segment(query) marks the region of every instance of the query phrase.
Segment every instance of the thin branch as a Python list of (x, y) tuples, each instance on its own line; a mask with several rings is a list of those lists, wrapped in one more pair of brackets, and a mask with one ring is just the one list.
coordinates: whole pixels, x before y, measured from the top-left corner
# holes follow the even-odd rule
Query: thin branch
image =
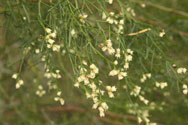
[(155, 4), (151, 2), (144, 2), (145, 4), (159, 9), (167, 12), (171, 12), (177, 14), (188, 18), (188, 13), (178, 10), (177, 10), (163, 6), (156, 4)]
[(141, 1), (143, 0), (139, 1), (141, 0), (135, 0), (136, 3), (143, 4), (143, 3), (149, 6), (162, 10), (168, 12), (175, 13), (175, 14), (183, 16), (188, 18), (188, 13), (184, 12), (185, 11), (176, 10), (172, 8), (170, 8), (156, 4), (155, 4), (151, 2)]
[(149, 28), (145, 29), (144, 29), (140, 31), (133, 33), (126, 34), (126, 36), (133, 36), (146, 32), (152, 30)]
[(139, 20), (140, 21), (146, 22), (146, 23), (158, 26), (162, 28), (166, 28), (173, 32), (180, 34), (180, 35), (188, 37), (188, 33), (180, 31), (174, 28), (171, 28), (163, 24), (159, 23), (155, 21), (153, 21), (143, 17), (136, 16), (135, 19)]

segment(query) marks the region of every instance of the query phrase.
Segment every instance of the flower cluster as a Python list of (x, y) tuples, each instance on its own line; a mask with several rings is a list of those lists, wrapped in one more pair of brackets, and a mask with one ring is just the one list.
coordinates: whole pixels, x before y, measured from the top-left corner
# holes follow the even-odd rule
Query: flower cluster
[(178, 68), (177, 71), (178, 74), (185, 74), (187, 70), (186, 68)]
[(53, 84), (50, 82), (47, 83), (47, 84), (50, 90), (51, 89), (57, 89), (57, 85)]
[(139, 95), (139, 97), (140, 101), (141, 101), (145, 104), (147, 105), (149, 102), (148, 100), (143, 97), (144, 96)]
[(113, 98), (114, 97), (114, 93), (112, 92), (115, 92), (117, 90), (115, 86), (106, 86), (106, 89), (110, 98)]
[(143, 76), (140, 80), (141, 83), (145, 82), (147, 79), (147, 78), (151, 78), (151, 73), (146, 73), (148, 74), (143, 74)]
[(49, 79), (52, 78), (58, 79), (61, 78), (60, 71), (61, 70), (55, 70), (55, 72), (52, 72), (47, 68), (45, 73), (44, 76)]
[(118, 48), (117, 50), (116, 48), (115, 55), (116, 60), (114, 61), (114, 65), (117, 65), (120, 67), (118, 69), (114, 69), (109, 72), (109, 76), (116, 76), (116, 75), (118, 76), (118, 80), (121, 80), (127, 76), (127, 72), (126, 71), (129, 67), (129, 62), (132, 61), (132, 57), (133, 51), (131, 49), (127, 49), (126, 53), (125, 51), (122, 51), (122, 55), (123, 53), (124, 55), (123, 65), (121, 66), (122, 63), (121, 62), (119, 66), (118, 63), (119, 65), (119, 61), (121, 60), (119, 60), (121, 56), (121, 50)]
[(127, 107), (129, 113), (131, 114), (138, 115), (137, 119), (139, 124), (143, 122), (147, 123), (145, 124), (148, 125), (156, 125), (156, 123), (154, 123), (150, 122), (149, 115), (149, 109), (143, 108), (145, 109), (139, 108), (141, 109), (137, 109), (141, 106), (136, 103), (132, 103), (134, 104), (128, 104)]
[(47, 48), (51, 48), (53, 52), (54, 51), (59, 52), (60, 50), (60, 45), (56, 44), (55, 45), (55, 40), (53, 39), (55, 39), (57, 34), (56, 31), (56, 29), (53, 33), (52, 30), (50, 28), (46, 28), (45, 30), (47, 34), (45, 37), (45, 39), (47, 43)]
[(115, 49), (113, 48), (112, 43), (110, 39), (109, 39), (107, 40), (106, 40), (104, 44), (102, 44), (104, 43), (100, 44), (100, 46), (102, 49), (102, 51), (106, 52), (110, 55), (113, 55), (115, 53)]
[(127, 73), (122, 70), (121, 71), (119, 70), (114, 70), (116, 69), (112, 70), (109, 72), (109, 76), (116, 76), (117, 75), (118, 76), (118, 80), (122, 80), (123, 78), (127, 76)]
[(124, 23), (124, 19), (122, 18), (122, 14), (115, 14), (114, 12), (110, 12), (108, 16), (103, 12), (102, 15), (102, 19), (106, 21), (108, 23), (112, 25), (113, 23), (115, 27), (113, 27), (115, 32), (119, 34), (123, 34), (123, 32), (124, 26), (123, 28)]
[(100, 117), (104, 117), (105, 115), (105, 113), (104, 112), (108, 110), (108, 105), (104, 102), (102, 102), (98, 108), (100, 115)]
[(42, 97), (45, 93), (46, 95), (46, 92), (40, 84), (38, 87), (38, 91), (37, 89), (36, 94), (37, 95), (40, 97)]
[(84, 13), (79, 15), (79, 19), (81, 23), (85, 23), (85, 19), (89, 16), (88, 15)]
[(59, 101), (61, 105), (64, 105), (65, 101), (64, 100), (61, 96), (61, 91), (58, 91), (57, 94), (56, 98), (55, 96), (54, 99), (55, 101)]
[(129, 7), (128, 6), (127, 11), (128, 13), (129, 11), (132, 16), (136, 16), (134, 9), (133, 9)]
[(168, 86), (167, 82), (157, 82), (155, 83), (156, 87), (161, 87), (159, 88), (163, 89)]
[[(100, 85), (103, 84), (102, 81), (96, 79), (96, 75), (100, 72), (99, 71), (98, 67), (94, 64), (88, 65), (86, 61), (83, 61), (82, 63), (83, 65), (79, 67), (79, 73), (80, 73), (78, 77), (74, 86), (78, 88), (82, 85), (89, 89), (86, 90), (86, 96), (87, 98), (91, 98), (93, 101), (93, 109), (98, 109), (101, 117), (104, 117), (105, 115), (105, 113), (104, 113), (108, 108), (108, 107), (106, 103), (107, 102), (101, 101), (99, 97), (103, 96), (104, 94), (104, 90), (101, 89)], [(114, 86), (111, 92), (114, 92), (115, 89)], [(84, 84), (81, 84), (82, 83)], [(110, 93), (110, 90), (109, 91)]]
[(18, 74), (16, 73), (12, 75), (12, 78), (17, 80), (16, 87), (16, 89), (19, 89), (24, 83), (25, 82), (21, 79), (18, 79)]
[(139, 95), (141, 90), (141, 87), (136, 85), (133, 90), (134, 91), (131, 91), (130, 95), (136, 96), (135, 97)]
[(16, 85), (16, 89), (20, 88), (24, 83), (24, 81), (20, 79), (20, 80), (17, 81)]
[(188, 91), (188, 88), (186, 84), (183, 84), (182, 89), (183, 87), (183, 94), (187, 95)]

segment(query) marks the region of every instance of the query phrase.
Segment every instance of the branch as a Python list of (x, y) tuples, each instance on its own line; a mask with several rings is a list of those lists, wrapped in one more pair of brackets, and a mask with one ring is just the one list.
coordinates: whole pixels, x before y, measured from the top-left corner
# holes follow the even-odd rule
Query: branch
[(174, 28), (170, 28), (167, 26), (163, 24), (159, 23), (155, 21), (153, 21), (143, 17), (141, 17), (137, 16), (134, 18), (140, 21), (146, 22), (146, 23), (158, 26), (162, 28), (166, 28), (173, 32), (180, 34), (180, 35), (188, 37), (188, 33), (180, 31)]

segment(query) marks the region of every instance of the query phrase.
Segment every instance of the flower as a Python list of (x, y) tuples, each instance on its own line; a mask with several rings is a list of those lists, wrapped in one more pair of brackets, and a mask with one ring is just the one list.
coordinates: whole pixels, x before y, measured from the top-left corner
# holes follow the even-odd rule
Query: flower
[(162, 37), (166, 34), (165, 33), (164, 29), (160, 32), (159, 36)]
[(111, 4), (113, 3), (113, 0), (108, 0), (108, 3)]
[(58, 91), (57, 94), (56, 98), (55, 96), (54, 99), (55, 101), (59, 101), (61, 105), (64, 105), (65, 102), (63, 98), (59, 97), (61, 96), (61, 91)]
[(45, 28), (45, 30), (47, 33), (51, 33), (52, 30), (49, 28)]
[(114, 96), (113, 92), (115, 92), (117, 90), (115, 86), (106, 86), (106, 90), (108, 91), (108, 94), (110, 98), (113, 98)]
[(126, 61), (132, 61), (132, 55), (126, 55), (125, 58)]
[(84, 14), (80, 14), (79, 16), (80, 20), (81, 23), (85, 23), (85, 19), (89, 16), (88, 15), (83, 13)]
[(162, 89), (168, 86), (167, 82), (159, 82), (161, 83), (157, 82), (155, 83), (156, 87), (160, 87)]
[(13, 79), (17, 79), (18, 75), (17, 73), (13, 74), (12, 77)]
[(71, 31), (71, 35), (74, 36), (76, 33), (75, 29), (72, 29)]
[(40, 98), (41, 97), (46, 93), (46, 91), (42, 89), (44, 88), (40, 85), (39, 84), (38, 89), (36, 92), (36, 96), (37, 94)]
[(41, 50), (37, 49), (35, 51), (36, 54), (40, 53), (40, 51)]
[(108, 111), (108, 104), (107, 106), (106, 102), (102, 102), (98, 108), (100, 115), (100, 117), (104, 117), (105, 115), (104, 113), (107, 109)]
[(18, 80), (16, 84), (16, 89), (20, 88), (24, 83), (24, 81), (22, 80)]
[(105, 13), (103, 11), (102, 15), (102, 19), (106, 19), (106, 17), (107, 17)]
[(145, 82), (147, 79), (147, 78), (151, 78), (151, 73), (146, 73), (148, 74), (143, 74), (143, 76), (140, 80), (141, 83)]
[(183, 87), (183, 94), (187, 95), (188, 91), (188, 88), (186, 84), (183, 84), (182, 89)]
[(117, 70), (112, 70), (111, 72), (110, 70), (109, 76), (113, 76), (117, 75), (119, 71)]
[(185, 74), (187, 70), (186, 68), (178, 68), (177, 71), (178, 74)]
[(118, 72), (118, 80), (122, 80), (123, 78), (127, 76), (127, 73), (125, 72)]
[(90, 65), (91, 72), (95, 73), (96, 75), (99, 71), (99, 69), (93, 64)]
[(131, 91), (130, 95), (134, 95), (135, 97), (138, 96), (141, 90), (141, 87), (140, 87), (136, 85), (133, 90), (134, 91)]

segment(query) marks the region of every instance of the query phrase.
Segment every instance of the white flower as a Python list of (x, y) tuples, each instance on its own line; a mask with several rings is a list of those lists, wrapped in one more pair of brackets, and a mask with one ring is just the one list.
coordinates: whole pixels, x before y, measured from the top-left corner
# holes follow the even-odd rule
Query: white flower
[(76, 32), (73, 28), (71, 31), (71, 35), (73, 36), (77, 33)]
[(60, 104), (63, 105), (64, 105), (65, 101), (64, 103), (64, 99), (61, 98), (60, 100)]
[(114, 19), (113, 19), (110, 17), (108, 17), (106, 21), (110, 24), (113, 24), (114, 23)]
[(120, 56), (120, 49), (118, 49), (120, 48), (116, 49), (116, 52), (115, 57), (120, 58), (121, 54)]
[(18, 75), (17, 73), (13, 74), (12, 77), (13, 79), (17, 79)]
[(148, 79), (146, 78), (151, 78), (151, 73), (146, 73), (148, 74), (143, 74), (143, 76), (140, 80), (141, 83), (142, 81), (142, 83), (146, 81)]
[(116, 90), (116, 87), (114, 86), (110, 87), (112, 86), (106, 86), (106, 90), (108, 91), (108, 94), (110, 98), (113, 98), (114, 96), (113, 92), (117, 91)]
[(40, 53), (40, 51), (41, 50), (37, 49), (35, 51), (36, 54)]
[(127, 76), (127, 73), (125, 72), (118, 72), (118, 80), (122, 80), (123, 78)]
[(24, 83), (23, 80), (18, 80), (16, 84), (16, 89), (20, 88)]
[(125, 55), (125, 60), (128, 61), (132, 61), (132, 55), (127, 55), (126, 57)]
[(53, 37), (51, 38), (56, 38), (56, 32), (52, 32), (54, 33), (50, 33), (49, 36)]
[(122, 18), (119, 22), (119, 24), (123, 25), (124, 24), (124, 20)]
[(86, 14), (81, 14), (79, 15), (80, 21), (81, 23), (85, 23), (85, 19), (89, 16)]
[(108, 3), (111, 4), (113, 3), (113, 0), (108, 0)]
[(188, 88), (186, 84), (183, 84), (182, 89), (183, 87), (183, 94), (187, 95), (188, 91)]
[(165, 33), (164, 29), (160, 32), (159, 36), (162, 37), (166, 34)]
[(45, 30), (47, 33), (51, 33), (52, 30), (49, 28), (45, 28)]
[(187, 70), (186, 68), (178, 68), (177, 71), (178, 74), (185, 74)]
[(74, 84), (74, 88), (75, 87), (79, 88), (79, 82), (77, 82)]
[(141, 6), (143, 8), (147, 7), (146, 6), (145, 3), (142, 3)]
[(52, 48), (53, 51), (59, 52), (60, 50), (60, 45), (53, 45)]
[(108, 111), (108, 105), (104, 102), (102, 102), (98, 108), (100, 116), (100, 117), (104, 117), (105, 115), (104, 113), (107, 109)]
[(116, 59), (114, 62), (114, 65), (117, 65), (118, 63), (118, 61)]
[(131, 91), (130, 95), (134, 95), (135, 97), (138, 96), (141, 90), (141, 87), (138, 86), (134, 86), (136, 87), (132, 90), (134, 91)]
[(57, 96), (60, 96), (61, 95), (61, 91), (58, 91), (57, 94)]
[(155, 83), (156, 87), (160, 87), (162, 89), (168, 86), (167, 82), (159, 82), (161, 83), (157, 82)]
[(53, 39), (49, 39), (46, 41), (50, 44), (53, 44), (55, 41)]
[(81, 62), (85, 65), (87, 65), (87, 62), (84, 60)]
[(105, 13), (103, 11), (102, 15), (102, 19), (106, 19), (106, 17), (107, 17)]
[(115, 49), (113, 49), (112, 47), (108, 49), (108, 53), (111, 55), (113, 55), (115, 53)]
[(99, 69), (93, 64), (90, 65), (90, 69), (91, 69), (93, 73), (97, 74), (99, 71)]
[(24, 16), (23, 19), (24, 20), (28, 19)]
[(134, 52), (130, 49), (127, 49), (127, 53), (132, 55), (133, 53)]
[(129, 63), (126, 62), (124, 65), (124, 68), (127, 69), (129, 68)]
[(138, 118), (138, 123), (141, 123), (142, 121), (142, 120), (139, 116)]
[(111, 72), (110, 70), (109, 76), (113, 76), (117, 75), (119, 71), (117, 70), (112, 70)]
[(151, 73), (146, 74), (147, 77), (150, 78), (151, 78)]

